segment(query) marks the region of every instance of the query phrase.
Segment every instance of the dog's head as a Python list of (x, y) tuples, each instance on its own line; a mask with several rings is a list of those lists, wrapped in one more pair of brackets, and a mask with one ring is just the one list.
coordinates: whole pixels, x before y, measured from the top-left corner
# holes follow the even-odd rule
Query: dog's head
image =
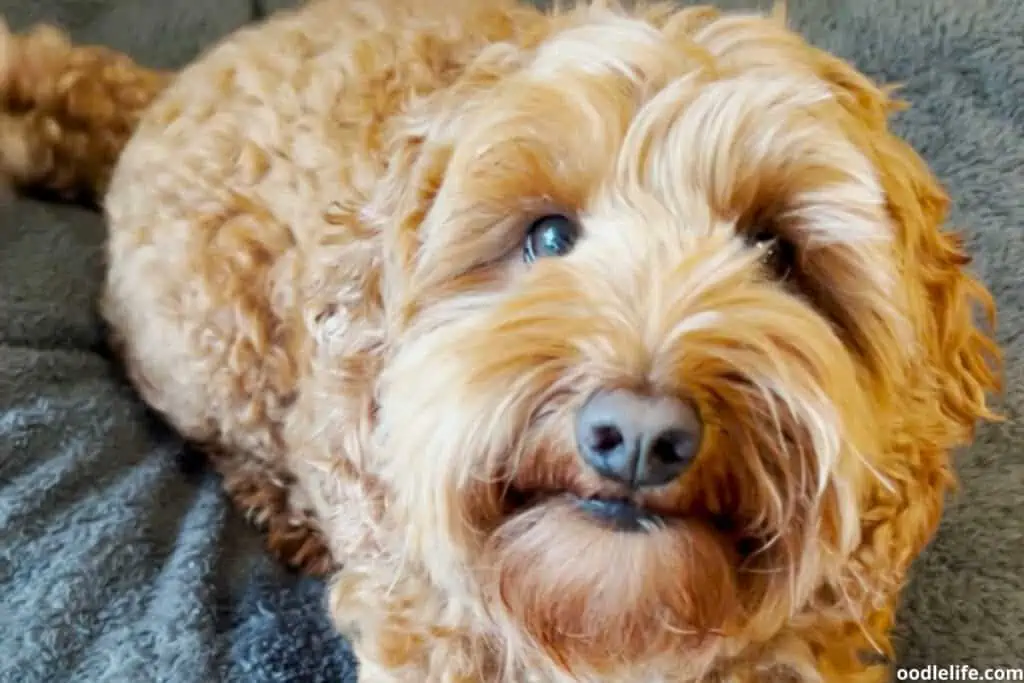
[[(476, 596), (506, 632), (566, 668), (608, 672), (619, 662), (645, 662), (685, 650), (696, 672), (729, 639), (766, 637), (828, 586), (840, 593), (844, 565), (862, 542), (862, 517), (880, 485), (909, 495), (918, 451), (940, 453), (967, 438), (994, 382), (991, 342), (972, 323), (971, 302), (990, 303), (986, 292), (962, 270), (964, 258), (954, 238), (940, 232), (946, 199), (918, 156), (886, 130), (889, 96), (849, 66), (812, 48), (773, 17), (720, 17), (708, 10), (626, 12), (591, 8), (559, 14), (482, 53), (463, 81), (429, 107), (394, 154), (396, 177), (379, 209), (390, 221), (385, 291), (392, 343), (380, 383), (376, 472), (390, 492), (389, 508), (407, 531), (406, 550), (454, 595)], [(893, 547), (891, 557), (908, 559), (918, 548)]]

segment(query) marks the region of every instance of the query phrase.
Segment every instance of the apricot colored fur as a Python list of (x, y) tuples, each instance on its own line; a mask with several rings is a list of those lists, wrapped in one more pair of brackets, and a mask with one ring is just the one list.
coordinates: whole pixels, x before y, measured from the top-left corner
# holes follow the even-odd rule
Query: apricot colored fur
[(104, 190), (118, 156), (132, 134), (140, 115), (166, 83), (170, 75), (139, 66), (126, 56), (100, 46), (75, 47), (55, 28), (41, 25), (23, 35), (12, 36), (0, 22), (0, 143), (4, 152), (0, 160), (0, 177), (19, 188), (45, 189), (67, 199), (92, 200)]
[[(110, 229), (103, 313), (140, 395), (186, 437), (208, 451), (235, 502), (267, 530), (270, 550), (295, 567), (331, 575), (330, 615), (354, 643), (364, 682), (875, 683), (890, 679), (892, 619), (908, 569), (934, 533), (954, 477), (949, 452), (971, 440), (977, 419), (994, 419), (985, 396), (997, 389), (1000, 354), (975, 312), (994, 324), (993, 299), (971, 273), (959, 238), (942, 228), (949, 200), (920, 157), (887, 129), (892, 94), (785, 28), (784, 19), (657, 5), (629, 10), (597, 2), (545, 13), (499, 0), (321, 0), (236, 32), (175, 76), (150, 71), (100, 47), (73, 46), (51, 27), (1, 39), (0, 169), (16, 186), (101, 198)], [(696, 403), (706, 425), (700, 455), (680, 481), (632, 497), (664, 521), (646, 534), (613, 533), (578, 514), (571, 497), (620, 497), (624, 492), (583, 467), (572, 441), (572, 413), (592, 391), (612, 386), (682, 395)], [(578, 218), (584, 235), (569, 256), (526, 264), (519, 255), (531, 220), (558, 211)], [(792, 271), (774, 278), (745, 236), (767, 228), (794, 246)]]

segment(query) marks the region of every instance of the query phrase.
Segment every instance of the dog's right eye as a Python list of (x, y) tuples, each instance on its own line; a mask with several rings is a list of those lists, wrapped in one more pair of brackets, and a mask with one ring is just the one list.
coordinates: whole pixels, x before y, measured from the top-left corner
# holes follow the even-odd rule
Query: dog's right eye
[(794, 248), (791, 242), (769, 231), (762, 231), (753, 234), (747, 238), (748, 243), (754, 248), (762, 252), (762, 261), (769, 270), (778, 280), (786, 280), (792, 271), (795, 258)]
[(524, 260), (530, 264), (538, 258), (564, 256), (571, 251), (579, 235), (579, 225), (569, 217), (559, 214), (542, 216), (531, 225), (524, 246)]

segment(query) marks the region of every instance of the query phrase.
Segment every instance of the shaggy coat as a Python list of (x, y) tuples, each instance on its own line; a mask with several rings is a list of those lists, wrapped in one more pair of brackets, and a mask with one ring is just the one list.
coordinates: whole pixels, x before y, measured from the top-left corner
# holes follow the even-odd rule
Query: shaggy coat
[[(890, 626), (908, 567), (934, 533), (952, 476), (948, 453), (969, 440), (998, 378), (999, 352), (972, 312), (994, 314), (990, 295), (968, 272), (960, 240), (942, 229), (948, 199), (919, 156), (886, 128), (892, 93), (788, 30), (782, 16), (722, 15), (710, 8), (579, 6), (547, 12), (498, 0), (321, 0), (235, 32), (176, 75), (154, 72), (102, 47), (73, 45), (52, 27), (0, 36), (0, 171), (13, 185), (100, 203), (109, 222), (108, 269), (101, 309), (135, 387), (181, 434), (207, 450), (232, 500), (266, 530), (269, 549), (292, 566), (331, 577), (329, 610), (355, 646), (364, 683), (775, 683), (876, 683), (889, 678)], [(704, 424), (698, 454), (682, 476), (654, 489), (628, 490), (583, 464), (573, 432), (575, 412), (600, 389), (686, 399)], [(640, 531), (612, 530), (585, 511), (614, 500), (648, 521)], [(538, 256), (535, 231), (553, 217), (562, 229)]]

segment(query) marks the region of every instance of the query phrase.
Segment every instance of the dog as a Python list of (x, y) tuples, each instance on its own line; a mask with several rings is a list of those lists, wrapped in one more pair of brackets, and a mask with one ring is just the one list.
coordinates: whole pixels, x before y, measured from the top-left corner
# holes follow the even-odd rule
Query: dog
[(110, 229), (101, 310), (115, 348), (141, 398), (209, 456), (231, 498), (264, 532), (271, 553), (298, 570), (329, 578), (329, 614), (355, 647), (363, 683), (811, 683), (877, 683), (890, 677), (892, 620), (908, 570), (934, 534), (955, 477), (949, 453), (972, 439), (978, 421), (999, 419), (989, 404), (1001, 381), (994, 306), (957, 235), (944, 229), (948, 196), (918, 154), (888, 128), (896, 94), (787, 29), (784, 12), (733, 14), (707, 7), (623, 6), (597, 1), (548, 10), (497, 0), (318, 0), (234, 32), (175, 74), (151, 70), (105, 47), (75, 44), (56, 27), (42, 26), (0, 36), (0, 170), (9, 186), (101, 206)]

